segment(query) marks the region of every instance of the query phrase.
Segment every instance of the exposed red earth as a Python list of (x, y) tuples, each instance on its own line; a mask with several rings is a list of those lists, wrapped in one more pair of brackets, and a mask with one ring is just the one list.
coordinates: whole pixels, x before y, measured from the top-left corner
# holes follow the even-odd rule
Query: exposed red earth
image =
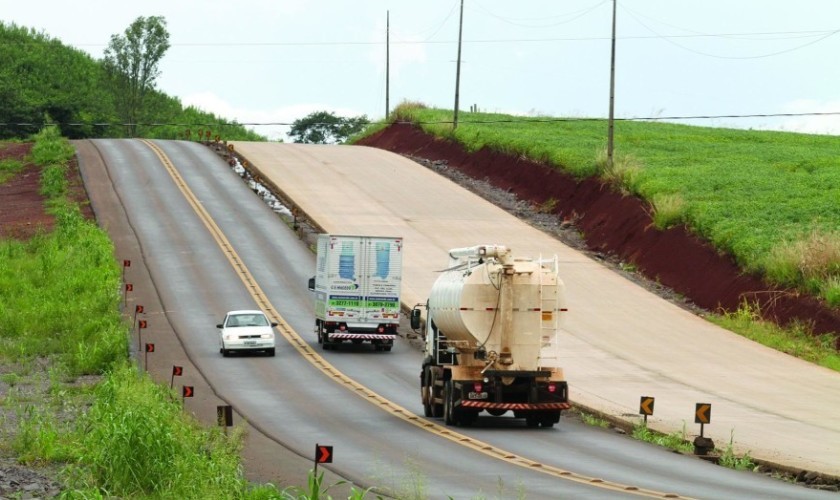
[(596, 178), (579, 180), (547, 165), (484, 148), (471, 153), (455, 142), (431, 136), (411, 124), (395, 124), (357, 143), (434, 161), (446, 161), (448, 165), (475, 179), (483, 180), (537, 206), (556, 199), (553, 212), (562, 217), (574, 220), (574, 224), (584, 235), (589, 250), (614, 254), (633, 264), (648, 278), (657, 281), (689, 299), (698, 306), (711, 311), (736, 311), (745, 300), (759, 304), (763, 317), (783, 325), (797, 320), (810, 325), (814, 334), (835, 333), (835, 347), (840, 349), (840, 311), (829, 308), (823, 302), (795, 290), (779, 288), (741, 270), (730, 255), (722, 254), (683, 225), (662, 231), (653, 227), (646, 202), (636, 197), (624, 196)]
[[(44, 196), (40, 195), (40, 168), (30, 163), (25, 163), (24, 169), (7, 182), (0, 184), (0, 238), (29, 239), (40, 231), (50, 232), (54, 225), (54, 217), (47, 213)], [(87, 219), (92, 220), (94, 216), (90, 205), (74, 159), (67, 173), (69, 197), (78, 202), (83, 214)], [(33, 143), (9, 143), (0, 145), (0, 160), (13, 159), (25, 162), (32, 149)]]

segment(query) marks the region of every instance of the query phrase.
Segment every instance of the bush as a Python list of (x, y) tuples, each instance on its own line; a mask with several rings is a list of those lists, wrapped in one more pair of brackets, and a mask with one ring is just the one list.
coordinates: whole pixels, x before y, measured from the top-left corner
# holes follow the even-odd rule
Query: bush
[(236, 498), (242, 496), (247, 484), (242, 475), (240, 462), (241, 434), (228, 438), (216, 429), (205, 430), (183, 411), (173, 391), (150, 380), (147, 375), (140, 376), (133, 365), (126, 363), (115, 368), (97, 388), (96, 401), (79, 426), (79, 441), (82, 445), (78, 467), (72, 480), (75, 488), (97, 490), (110, 496), (125, 497), (145, 496), (179, 498)]
[(653, 210), (652, 217), (654, 225), (657, 229), (663, 230), (681, 223), (685, 222), (685, 204), (681, 195), (677, 194), (658, 194), (653, 196), (653, 200), (652, 204)]
[(75, 154), (75, 150), (69, 142), (61, 136), (59, 129), (54, 126), (47, 126), (33, 137), (35, 143), (31, 154), (33, 163), (43, 166), (57, 164), (61, 165), (67, 163)]

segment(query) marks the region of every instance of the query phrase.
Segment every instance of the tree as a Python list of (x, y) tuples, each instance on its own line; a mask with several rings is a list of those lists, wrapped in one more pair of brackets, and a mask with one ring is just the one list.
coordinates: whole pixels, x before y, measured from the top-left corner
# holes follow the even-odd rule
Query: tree
[(140, 15), (126, 30), (123, 36), (113, 34), (104, 55), (104, 65), (109, 76), (118, 112), (128, 127), (129, 136), (136, 135), (136, 125), (142, 115), (144, 102), (147, 95), (155, 86), (155, 81), (160, 74), (159, 63), (170, 46), (165, 18), (158, 16), (144, 17)]
[(292, 137), (295, 143), (326, 144), (332, 144), (344, 142), (349, 137), (359, 132), (370, 123), (366, 115), (348, 118), (336, 116), (333, 112), (318, 111), (310, 114), (303, 118), (294, 121), (288, 135)]

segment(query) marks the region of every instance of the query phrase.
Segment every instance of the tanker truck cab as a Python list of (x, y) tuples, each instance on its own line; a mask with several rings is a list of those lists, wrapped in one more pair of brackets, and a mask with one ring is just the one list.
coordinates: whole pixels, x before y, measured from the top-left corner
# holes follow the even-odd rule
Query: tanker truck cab
[[(446, 425), (470, 425), (483, 411), (497, 417), (512, 411), (514, 418), (522, 418), (529, 427), (550, 427), (558, 422), (562, 410), (569, 408), (568, 387), (561, 368), (557, 366), (557, 333), (561, 316), (566, 310), (562, 282), (558, 279), (557, 259), (515, 259), (508, 248), (500, 245), (482, 245), (450, 250), (450, 264), (434, 283), (425, 306), (426, 316), (424, 325), (425, 353), (420, 375), (421, 397), (425, 416), (445, 419)], [(422, 311), (417, 306), (411, 313), (411, 327), (416, 330), (421, 329)]]

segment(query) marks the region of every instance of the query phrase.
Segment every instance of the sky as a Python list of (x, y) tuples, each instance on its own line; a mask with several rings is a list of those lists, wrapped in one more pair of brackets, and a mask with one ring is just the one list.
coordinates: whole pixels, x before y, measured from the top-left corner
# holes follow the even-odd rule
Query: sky
[[(390, 110), (403, 101), (419, 102), (432, 107), (453, 109), (455, 100), (460, 0), (145, 0), (130, 2), (107, 0), (0, 0), (0, 21), (33, 28), (100, 59), (112, 35), (121, 35), (137, 17), (163, 16), (172, 44), (161, 63), (157, 88), (187, 104), (241, 123), (272, 140), (289, 141), (286, 125), (315, 111), (329, 111), (344, 117), (364, 115), (375, 122), (386, 116), (386, 90)], [(840, 3), (836, 0), (616, 0), (615, 116), (621, 118), (712, 117), (678, 122), (708, 126), (840, 134), (840, 115), (731, 118), (727, 116), (840, 112)], [(609, 109), (613, 0), (464, 0), (459, 95), (460, 109), (536, 116), (607, 118)]]

